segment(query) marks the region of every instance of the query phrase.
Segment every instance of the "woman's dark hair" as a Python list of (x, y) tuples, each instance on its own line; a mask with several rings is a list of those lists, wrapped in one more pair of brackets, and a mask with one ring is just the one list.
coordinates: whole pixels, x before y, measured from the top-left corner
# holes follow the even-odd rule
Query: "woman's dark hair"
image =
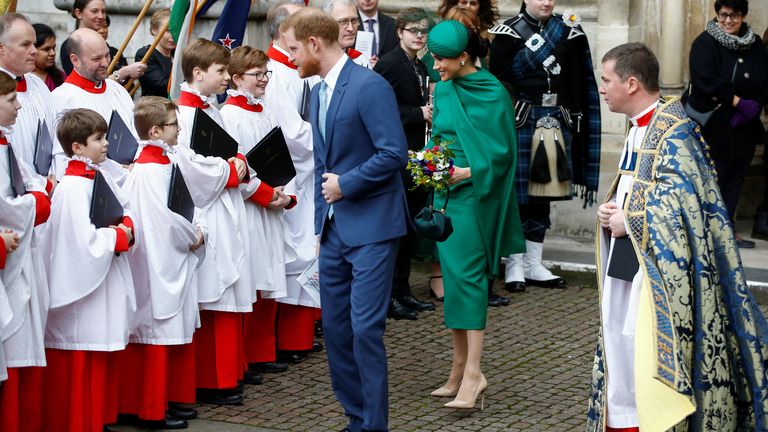
[[(36, 39), (34, 45), (37, 49), (38, 48), (47, 42), (51, 38), (56, 39), (54, 31), (48, 26), (42, 23), (32, 24), (36, 34)], [(60, 86), (64, 82), (65, 76), (59, 71), (55, 64), (45, 70), (48, 75), (53, 81), (56, 87)]]
[(489, 42), (483, 38), (475, 31), (473, 29), (467, 28), (468, 33), (469, 37), (467, 46), (465, 50), (470, 57), (471, 61), (474, 62), (479, 58), (485, 58), (488, 53), (489, 49)]
[[(481, 32), (487, 30), (494, 26), (496, 22), (500, 17), (496, 0), (478, 0), (479, 4), (479, 8), (477, 13), (480, 23)], [(442, 1), (437, 10), (438, 17), (444, 18), (447, 13), (450, 9), (458, 4), (459, 0), (442, 0)]]
[(714, 6), (716, 13), (720, 11), (721, 8), (726, 7), (730, 8), (735, 12), (739, 12), (743, 15), (747, 15), (749, 8), (749, 4), (748, 0), (715, 0)]

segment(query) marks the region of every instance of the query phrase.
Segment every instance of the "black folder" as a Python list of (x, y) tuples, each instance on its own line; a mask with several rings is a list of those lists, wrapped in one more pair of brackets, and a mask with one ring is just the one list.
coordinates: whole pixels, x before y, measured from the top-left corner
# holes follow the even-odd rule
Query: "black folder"
[(296, 176), (296, 171), (284, 137), (280, 127), (275, 127), (250, 150), (246, 156), (249, 166), (255, 170), (257, 175), (260, 180), (273, 187), (286, 185), (292, 179)]
[(303, 120), (309, 122), (309, 107), (311, 92), (311, 90), (307, 81), (308, 80), (304, 80), (300, 110), (300, 115)]
[(95, 176), (90, 211), (90, 218), (93, 224), (98, 228), (108, 227), (121, 223), (124, 215), (124, 209), (107, 182), (101, 173), (97, 171)]
[(221, 158), (226, 160), (237, 155), (238, 149), (238, 143), (218, 124), (200, 108), (196, 108), (192, 128), (191, 143), (190, 147), (198, 154), (208, 157), (212, 156)]
[(194, 203), (181, 171), (178, 166), (174, 164), (172, 169), (168, 200), (167, 205), (170, 210), (180, 215), (192, 223), (194, 212)]
[(11, 178), (11, 185), (12, 193), (14, 197), (26, 194), (27, 192), (23, 177), (19, 165), (19, 163), (15, 156), (12, 145), (9, 142), (8, 147), (9, 171)]
[(42, 119), (38, 124), (34, 157), (34, 165), (37, 173), (42, 176), (48, 176), (52, 162), (53, 142), (45, 119)]
[(639, 263), (630, 238), (628, 235), (621, 237), (615, 238), (610, 261), (608, 266), (607, 275), (613, 278), (631, 282), (639, 269)]
[(126, 165), (133, 163), (138, 147), (138, 143), (131, 131), (117, 112), (113, 110), (112, 114), (110, 118), (109, 127), (107, 134), (107, 140), (109, 144), (108, 149), (108, 157), (113, 160), (121, 164)]

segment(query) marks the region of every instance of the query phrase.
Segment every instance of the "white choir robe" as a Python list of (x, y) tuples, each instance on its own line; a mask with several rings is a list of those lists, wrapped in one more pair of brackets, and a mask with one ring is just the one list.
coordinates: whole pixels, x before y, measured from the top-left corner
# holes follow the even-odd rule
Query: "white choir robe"
[[(269, 190), (271, 199), (272, 185), (263, 185), (256, 172), (250, 166), (250, 181), (240, 186), (242, 197), (246, 202), (245, 206), (251, 246), (248, 267), (251, 274), (252, 288), (261, 292), (263, 298), (281, 298), (287, 295), (285, 276), (285, 262), (286, 258), (284, 210), (271, 210), (251, 200), (258, 189)], [(245, 153), (251, 150), (270, 130), (279, 125), (266, 108), (261, 112), (249, 111), (231, 103), (227, 103), (220, 110), (227, 131), (240, 145)], [(244, 95), (238, 97), (244, 99)]]
[(356, 50), (353, 48), (349, 48), (347, 53), (350, 59), (355, 63), (359, 65), (369, 69), (373, 69), (373, 66), (371, 64), (371, 58), (361, 52)]
[[(14, 126), (8, 137), (9, 141), (13, 143), (16, 156), (27, 163), (30, 167), (34, 167), (34, 158), (38, 126), (44, 119), (52, 139), (56, 136), (54, 126), (56, 119), (56, 112), (54, 106), (51, 102), (51, 92), (42, 80), (32, 72), (24, 74), (26, 87), (25, 91), (20, 91), (21, 84), (17, 86), (17, 98), (21, 106)], [(54, 153), (59, 154), (63, 153), (60, 147), (56, 141), (54, 147)], [(15, 78), (12, 73), (0, 67), (0, 71), (4, 71)], [(53, 163), (49, 172), (53, 174)]]
[[(641, 269), (636, 273), (632, 282), (612, 278), (606, 274), (615, 242), (608, 229), (600, 229), (598, 233), (601, 246), (601, 267), (603, 284), (601, 306), (607, 377), (607, 425), (614, 428), (624, 428), (635, 427), (639, 425), (636, 408), (634, 370), (634, 337), (638, 303), (643, 275)], [(632, 155), (632, 150), (640, 149), (647, 126), (636, 126), (634, 123), (638, 118), (651, 116), (657, 104), (656, 103), (633, 119), (633, 127), (630, 129), (620, 164), (620, 169), (625, 169), (620, 176), (615, 193), (611, 200), (621, 210), (633, 180), (633, 175), (627, 173)]]
[[(134, 103), (129, 93), (117, 82), (109, 79), (104, 81), (98, 86), (82, 77), (74, 70), (65, 82), (51, 93), (54, 107), (57, 116), (69, 109), (82, 108), (90, 109), (100, 114), (108, 125), (113, 111), (117, 112), (138, 141), (138, 137), (134, 125)], [(67, 166), (68, 158), (62, 153), (56, 153), (54, 157), (54, 171), (57, 178), (61, 179)], [(55, 151), (61, 151), (61, 147), (57, 137), (53, 134)], [(114, 179), (120, 183), (120, 179)]]
[[(51, 217), (42, 232), (43, 246), (47, 252), (48, 273), (51, 301), (45, 337), (45, 348), (65, 350), (106, 351), (118, 351), (124, 349), (129, 340), (130, 322), (136, 309), (133, 281), (126, 253), (115, 254), (117, 231), (112, 228), (97, 228), (91, 222), (89, 214), (94, 180), (78, 175), (65, 175), (56, 188), (52, 201)], [(104, 177), (125, 209), (125, 215), (131, 217), (131, 211), (124, 193), (109, 175), (105, 173)], [(83, 162), (72, 160), (68, 166), (73, 167)]]
[[(250, 246), (245, 205), (238, 187), (225, 188), (231, 168), (229, 163), (220, 158), (205, 158), (214, 160), (219, 174), (217, 186), (218, 196), (206, 205), (199, 207), (196, 200), (195, 223), (204, 231), (206, 254), (205, 259), (200, 263), (197, 274), (198, 284), (198, 300), (201, 310), (210, 310), (226, 312), (252, 312), (252, 304), (256, 302), (255, 292), (251, 289), (250, 273), (247, 268)], [(181, 129), (178, 141), (178, 147), (189, 147), (195, 110), (194, 106), (185, 105), (190, 95), (201, 102), (198, 96), (183, 90), (179, 100), (178, 121)], [(219, 111), (211, 104), (203, 110), (215, 121), (223, 127), (223, 123)]]
[[(5, 270), (0, 270), (0, 274), (13, 317), (4, 327), (1, 338), (7, 367), (45, 366), (44, 333), (49, 302), (48, 288), (41, 251), (38, 246), (39, 240), (35, 233), (36, 198), (30, 194), (12, 198), (8, 158), (9, 154), (7, 145), (0, 145), (0, 229), (13, 229), (19, 236), (20, 240), (18, 248), (7, 256)], [(27, 190), (47, 195), (45, 191), (46, 180), (35, 173), (33, 168), (23, 161), (17, 158)], [(15, 151), (18, 146), (12, 144)]]
[[(134, 210), (135, 244), (127, 254), (135, 287), (137, 308), (132, 325), (131, 342), (158, 345), (174, 345), (190, 343), (199, 321), (197, 290), (193, 276), (200, 258), (204, 257), (205, 248), (201, 247), (194, 252), (188, 249), (195, 243), (197, 236), (193, 225), (182, 216), (171, 211), (167, 205), (173, 164), (168, 160), (143, 162), (145, 149), (162, 156), (163, 148), (150, 143), (143, 143), (139, 158), (135, 163), (123, 188)], [(186, 182), (199, 181), (200, 177), (182, 170)]]
[(299, 77), (297, 68), (290, 62), (288, 53), (278, 46), (273, 43), (268, 50), (267, 53), (270, 59), (267, 63), (267, 69), (272, 71), (272, 76), (269, 81), (266, 88), (266, 94), (274, 93), (278, 93), (288, 101), (294, 108), (296, 112), (300, 112), (305, 82), (310, 89), (321, 80), (317, 75), (304, 79)]
[[(0, 332), (3, 332), (13, 317), (13, 314), (7, 294), (1, 278), (0, 279)], [(0, 344), (0, 386), (2, 382), (8, 379), (7, 367), (5, 359), (4, 350), (2, 344)], [(4, 247), (4, 245), (0, 243), (0, 247)]]
[(301, 119), (297, 111), (292, 109), (286, 102), (283, 92), (278, 88), (274, 88), (271, 94), (268, 86), (264, 98), (265, 104), (281, 127), (297, 173), (295, 179), (286, 186), (285, 193), (297, 196), (297, 205), (285, 214), (286, 264), (285, 268), (287, 289), (287, 295), (276, 300), (282, 303), (316, 308), (320, 306), (320, 300), (316, 293), (308, 291), (298, 283), (297, 278), (311, 263), (315, 259), (317, 242), (314, 230), (314, 172), (313, 141), (311, 125)]

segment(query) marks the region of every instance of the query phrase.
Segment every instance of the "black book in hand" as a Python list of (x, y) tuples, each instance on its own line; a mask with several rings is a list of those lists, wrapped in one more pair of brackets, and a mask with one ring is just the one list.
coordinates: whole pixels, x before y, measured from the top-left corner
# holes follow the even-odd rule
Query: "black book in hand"
[(260, 180), (273, 187), (286, 185), (289, 181), (295, 177), (296, 173), (288, 147), (280, 127), (275, 127), (250, 150), (246, 156), (249, 166), (255, 170), (257, 175)]
[(238, 149), (238, 143), (225, 130), (200, 108), (196, 108), (193, 122), (190, 147), (198, 154), (208, 157), (219, 157), (226, 160), (237, 155)]
[(615, 238), (610, 261), (608, 265), (607, 275), (613, 278), (631, 282), (639, 269), (639, 262), (630, 238), (627, 234), (626, 236)]
[(11, 178), (11, 189), (14, 197), (26, 194), (27, 192), (23, 177), (20, 169), (18, 160), (17, 160), (11, 144), (9, 142), (8, 147), (9, 171)]
[(90, 218), (93, 224), (98, 228), (102, 228), (120, 224), (124, 215), (124, 210), (121, 204), (110, 187), (109, 184), (101, 173), (97, 171), (94, 180), (90, 212)]
[(194, 212), (194, 203), (179, 166), (174, 164), (172, 169), (168, 200), (167, 205), (170, 210), (180, 215), (192, 223)]
[(37, 173), (42, 176), (46, 176), (49, 174), (50, 168), (52, 162), (53, 142), (45, 119), (42, 119), (38, 124), (34, 157), (34, 165)]
[(300, 115), (303, 120), (309, 122), (309, 106), (310, 102), (311, 90), (307, 81), (308, 80), (304, 80), (300, 110)]
[(138, 143), (136, 139), (129, 128), (117, 112), (113, 110), (110, 120), (107, 136), (107, 140), (109, 145), (107, 154), (109, 158), (121, 164), (126, 165), (133, 163), (138, 147)]

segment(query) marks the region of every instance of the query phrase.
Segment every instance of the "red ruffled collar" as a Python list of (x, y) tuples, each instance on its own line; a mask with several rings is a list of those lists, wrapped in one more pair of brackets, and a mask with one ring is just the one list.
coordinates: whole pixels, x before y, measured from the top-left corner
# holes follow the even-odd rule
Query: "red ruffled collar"
[(77, 176), (84, 177), (90, 179), (94, 179), (96, 172), (95, 170), (88, 169), (86, 164), (84, 162), (76, 160), (70, 160), (65, 171), (65, 175)]
[(185, 106), (189, 107), (205, 109), (209, 108), (209, 104), (204, 102), (198, 95), (185, 91), (181, 91), (179, 98), (177, 102), (179, 106)]
[(227, 99), (226, 104), (233, 105), (248, 111), (253, 112), (263, 112), (263, 107), (261, 103), (254, 104), (250, 104), (245, 96), (240, 95), (238, 96), (231, 96)]
[(73, 69), (71, 73), (67, 78), (65, 82), (76, 86), (90, 93), (97, 94), (103, 94), (106, 90), (107, 85), (105, 81), (103, 81), (98, 85), (94, 82), (87, 79), (78, 74), (76, 70)]
[(171, 163), (170, 159), (164, 153), (164, 149), (153, 145), (146, 145), (142, 150), (139, 156), (135, 162), (139, 164), (153, 163), (165, 165)]
[(17, 82), (17, 86), (16, 89), (17, 93), (23, 93), (27, 91), (27, 84), (26, 79), (24, 75), (20, 75), (20, 76), (16, 78)]
[(362, 55), (362, 52), (358, 51), (353, 48), (348, 48), (347, 54), (349, 58), (354, 60)]
[(281, 63), (290, 68), (296, 70), (299, 68), (290, 61), (288, 56), (273, 45), (271, 44), (267, 52), (267, 56), (271, 59), (277, 62)]

